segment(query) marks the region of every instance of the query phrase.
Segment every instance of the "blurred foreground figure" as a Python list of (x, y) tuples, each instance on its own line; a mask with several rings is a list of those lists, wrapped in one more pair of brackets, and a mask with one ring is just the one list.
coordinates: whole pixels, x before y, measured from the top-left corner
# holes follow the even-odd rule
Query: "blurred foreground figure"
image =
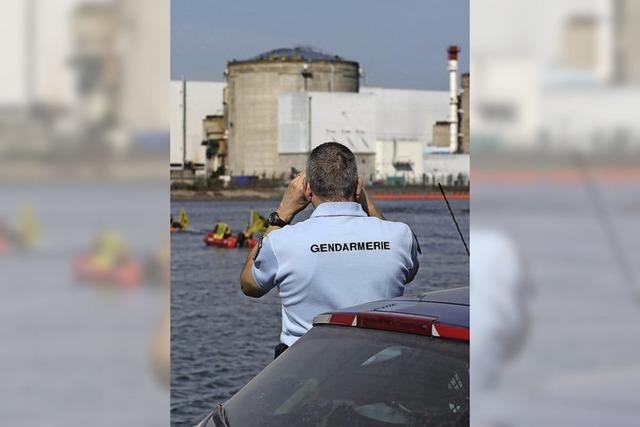
[(149, 350), (152, 370), (155, 377), (161, 384), (168, 387), (170, 383), (170, 299), (169, 295), (170, 287), (170, 243), (167, 239), (155, 253), (151, 260), (147, 274), (148, 281), (153, 284), (159, 284), (162, 288), (164, 302), (164, 306), (161, 319), (155, 328)]
[[(118, 1), (108, 0), (9, 0), (0, 2), (0, 18), (4, 32), (0, 121), (0, 214), (6, 226), (0, 225), (0, 249), (9, 252), (2, 255), (0, 323), (7, 325), (0, 334), (2, 367), (0, 425), (17, 426), (33, 422), (59, 426), (167, 425), (168, 393), (152, 379), (148, 350), (152, 331), (164, 307), (163, 294), (152, 288), (136, 288), (136, 292), (96, 292), (96, 284), (107, 290), (137, 287), (141, 278), (140, 260), (132, 253), (148, 254), (165, 237), (168, 208), (168, 93), (165, 89), (169, 74), (169, 0)], [(101, 233), (106, 228), (116, 229), (120, 234)], [(24, 199), (33, 202), (33, 208), (24, 204)]]
[(168, 387), (170, 383), (170, 310), (168, 294), (167, 288), (167, 302), (160, 321), (155, 330), (152, 341), (150, 345), (150, 355), (152, 370), (155, 377), (161, 384)]
[[(521, 268), (516, 251), (509, 240), (501, 233), (485, 230), (471, 230), (472, 254), (470, 269), (471, 297), (471, 323), (473, 330), (473, 336), (470, 356), (472, 396), (476, 393), (482, 394), (494, 388), (500, 380), (500, 374), (509, 360), (514, 357), (526, 339), (529, 326), (529, 317), (526, 304), (527, 290), (522, 279)], [(482, 408), (479, 404), (473, 419), (492, 425), (492, 420), (482, 413)]]

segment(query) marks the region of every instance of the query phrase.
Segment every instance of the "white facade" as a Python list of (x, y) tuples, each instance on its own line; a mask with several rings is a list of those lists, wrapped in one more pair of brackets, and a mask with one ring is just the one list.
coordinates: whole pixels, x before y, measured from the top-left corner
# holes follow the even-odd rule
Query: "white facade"
[[(388, 177), (392, 177), (403, 176), (406, 182), (417, 182), (421, 180), (424, 169), (423, 159), (424, 143), (416, 140), (412, 141), (403, 141), (399, 140), (393, 141), (386, 141), (378, 140), (376, 143), (376, 156), (375, 167), (377, 179), (384, 179)], [(400, 164), (409, 166), (410, 170), (404, 168), (396, 167)]]
[(426, 145), (430, 145), (432, 141), (432, 128), (437, 120), (447, 120), (449, 112), (449, 91), (403, 90), (372, 87), (361, 87), (360, 94), (373, 94), (376, 98), (376, 139), (380, 141), (419, 141)]
[(420, 182), (426, 170), (422, 155), (432, 141), (432, 128), (436, 121), (447, 119), (449, 112), (449, 93), (445, 91), (402, 90), (371, 87), (362, 87), (359, 93), (336, 93), (296, 92), (283, 94), (279, 97), (278, 112), (278, 153), (283, 154), (301, 154), (308, 153), (319, 144), (329, 141), (337, 141), (346, 145), (354, 152), (360, 154), (376, 154), (375, 169), (377, 178), (404, 176), (407, 182)]
[(360, 93), (373, 94), (376, 98), (376, 179), (403, 176), (406, 182), (422, 182), (422, 175), (427, 172), (424, 163), (423, 155), (425, 148), (432, 144), (433, 126), (438, 120), (447, 120), (449, 113), (449, 91), (402, 90), (371, 87), (362, 87)]
[(470, 166), (470, 154), (451, 154), (447, 153), (441, 154), (433, 153), (425, 153), (424, 158), (424, 172), (429, 182), (439, 182), (445, 184), (446, 180), (449, 176), (456, 178), (458, 174), (462, 174), (467, 182), (469, 178)]
[(203, 121), (207, 115), (223, 115), (223, 93), (226, 83), (222, 82), (188, 81), (171, 81), (170, 86), (171, 111), (170, 122), (170, 164), (174, 167), (183, 167), (183, 161), (190, 162), (197, 167), (203, 167), (206, 163), (206, 147), (202, 146), (203, 136)]
[(375, 152), (376, 125), (375, 121), (376, 111), (375, 96), (368, 94), (364, 94), (340, 92), (295, 92), (283, 94), (279, 97), (278, 112), (278, 153), (283, 154), (308, 153), (317, 146), (327, 141), (338, 141), (348, 147), (356, 154), (371, 154)]

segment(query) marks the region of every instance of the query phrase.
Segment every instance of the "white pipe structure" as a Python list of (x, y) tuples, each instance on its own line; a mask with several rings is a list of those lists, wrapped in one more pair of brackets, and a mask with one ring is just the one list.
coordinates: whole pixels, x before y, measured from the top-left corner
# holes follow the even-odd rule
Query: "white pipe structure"
[(458, 57), (459, 47), (454, 45), (448, 47), (448, 65), (450, 85), (450, 116), (449, 120), (450, 126), (450, 144), (449, 149), (450, 153), (458, 153), (458, 82), (457, 78), (458, 62)]

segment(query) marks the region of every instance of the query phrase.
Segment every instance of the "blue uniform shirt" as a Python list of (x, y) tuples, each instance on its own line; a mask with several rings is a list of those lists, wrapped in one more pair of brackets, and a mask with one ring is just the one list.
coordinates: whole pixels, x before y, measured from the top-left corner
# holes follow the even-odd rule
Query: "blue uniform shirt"
[(271, 232), (262, 239), (261, 247), (254, 261), (252, 272), (256, 284), (265, 291), (277, 286), (282, 304), (282, 325), (281, 342), (290, 346), (312, 327), (312, 321), (317, 314), (372, 301), (402, 296), (405, 285), (413, 279), (418, 269), (417, 244), (409, 227), (404, 223), (388, 221), (368, 216), (359, 204), (354, 202), (326, 202), (319, 205), (308, 220)]

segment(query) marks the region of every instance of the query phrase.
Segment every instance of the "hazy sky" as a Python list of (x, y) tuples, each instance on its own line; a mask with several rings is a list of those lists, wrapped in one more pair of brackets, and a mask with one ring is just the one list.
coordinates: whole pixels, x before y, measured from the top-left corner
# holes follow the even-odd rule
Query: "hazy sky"
[(212, 80), (222, 81), (225, 61), (235, 59), (246, 59), (275, 48), (310, 45), (360, 63), (366, 74), (366, 85), (399, 88), (430, 89), (448, 89), (446, 46), (456, 44), (462, 48), (460, 70), (464, 72), (469, 71), (469, 0), (326, 0), (313, 2), (286, 0), (253, 1), (171, 0), (171, 55), (171, 75), (173, 79)]

